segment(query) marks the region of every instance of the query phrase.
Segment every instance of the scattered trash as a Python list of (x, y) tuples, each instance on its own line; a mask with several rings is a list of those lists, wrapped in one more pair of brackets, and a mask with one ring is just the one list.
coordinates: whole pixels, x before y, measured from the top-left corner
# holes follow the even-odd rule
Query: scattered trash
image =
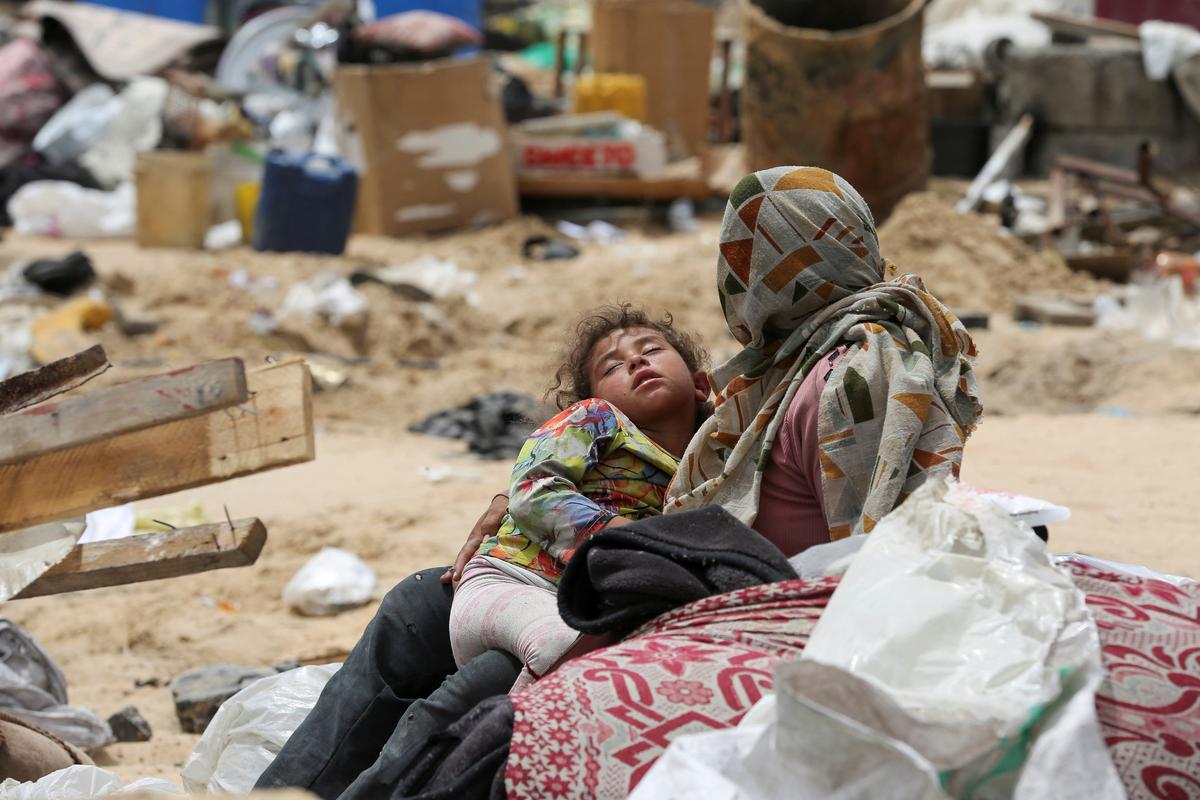
[(283, 589), (282, 601), (295, 611), (305, 616), (331, 616), (363, 605), (371, 600), (377, 585), (377, 577), (370, 567), (355, 555), (339, 548), (325, 547), (302, 567)]
[(1168, 342), (1171, 346), (1188, 349), (1200, 349), (1200, 296), (1187, 294), (1183, 279), (1176, 275), (1155, 280), (1151, 283), (1130, 285), (1125, 292), (1124, 304), (1109, 302), (1098, 303), (1099, 312), (1098, 327), (1134, 333), (1149, 341)]
[(34, 320), (31, 329), (32, 342), (30, 353), (39, 364), (46, 364), (84, 350), (95, 343), (84, 333), (98, 329), (113, 318), (113, 307), (105, 301), (89, 296), (82, 296), (67, 301), (52, 311)]
[(397, 366), (404, 368), (424, 370), (435, 370), (440, 369), (441, 365), (437, 359), (415, 359), (401, 358), (396, 361)]
[(223, 703), (238, 692), (257, 681), (275, 674), (272, 670), (267, 670), (229, 665), (212, 666), (187, 670), (171, 679), (170, 686), (177, 716), (183, 731), (189, 733), (203, 733)]
[(1090, 301), (1084, 301), (1054, 293), (1031, 293), (1019, 297), (1015, 300), (1013, 314), (1015, 320), (1051, 324), (1073, 326), (1093, 326), (1098, 319)]
[(176, 786), (165, 780), (149, 778), (143, 779), (127, 784), (116, 774), (92, 765), (76, 765), (57, 771), (34, 782), (20, 783), (14, 780), (7, 780), (0, 784), (0, 800), (86, 800), (127, 797), (134, 800), (161, 795), (177, 796), (186, 794)]
[(155, 149), (163, 136), (162, 113), (168, 90), (168, 84), (160, 78), (140, 76), (131, 80), (129, 84), (114, 100), (119, 105), (100, 140), (79, 158), (79, 162), (106, 188), (112, 189), (133, 180), (136, 155)]
[(479, 396), (462, 406), (437, 413), (410, 427), (410, 431), (435, 436), (465, 440), (471, 452), (488, 459), (507, 459), (515, 457), (536, 425), (532, 420), (538, 416), (539, 406), (535, 400), (527, 396), (509, 392), (497, 392)]
[(47, 236), (60, 238), (130, 237), (135, 231), (136, 201), (133, 184), (123, 184), (111, 192), (91, 189), (65, 181), (50, 180), (30, 182), (18, 189), (8, 202), (7, 210), (17, 234), (32, 236)]
[(1200, 273), (1200, 253), (1193, 254), (1165, 251), (1157, 254), (1154, 259), (1154, 267), (1156, 274), (1163, 277), (1178, 276), (1187, 295), (1196, 295), (1197, 283), (1197, 278)]
[(113, 304), (114, 322), (122, 334), (128, 337), (145, 336), (156, 332), (161, 325), (157, 320), (130, 316), (122, 306)]
[(0, 538), (0, 603), (14, 597), (44, 574), (51, 566), (60, 562), (77, 545), (84, 528), (84, 519), (79, 518), (72, 520), (57, 521), (9, 532)]
[(60, 259), (42, 259), (34, 261), (24, 268), (22, 274), (25, 279), (45, 292), (61, 296), (67, 296), (87, 286), (94, 281), (96, 274), (89, 257), (81, 251), (75, 251)]
[(454, 480), (462, 480), (471, 481), (479, 479), (479, 472), (467, 471), (448, 465), (422, 465), (418, 470), (418, 474), (430, 483), (442, 483)]
[(584, 226), (564, 220), (556, 222), (556, 228), (560, 233), (580, 241), (593, 242), (601, 244), (611, 244), (621, 241), (627, 237), (626, 231), (603, 220), (592, 220), (588, 225)]
[(1177, 66), (1200, 54), (1200, 32), (1188, 25), (1157, 20), (1152, 20), (1140, 24), (1138, 31), (1142, 49), (1143, 63), (1147, 76), (1153, 80), (1159, 81), (1167, 79)]
[(112, 733), (106, 723), (90, 710), (68, 704), (66, 678), (51, 657), (25, 630), (10, 620), (0, 618), (0, 707), (13, 716), (39, 726), (67, 742), (85, 749), (96, 749), (112, 741)]
[(297, 316), (310, 319), (319, 317), (328, 320), (333, 326), (339, 326), (345, 321), (366, 311), (368, 307), (367, 299), (354, 288), (348, 280), (335, 272), (327, 270), (319, 273), (307, 282), (295, 284), (288, 291), (280, 309), (279, 317)]
[(17, 161), (28, 152), (29, 145), (38, 130), (60, 107), (62, 100), (62, 88), (55, 76), (54, 66), (48, 53), (34, 39), (23, 37), (0, 44), (0, 168)]
[(683, 198), (672, 201), (667, 210), (667, 223), (670, 230), (676, 233), (686, 233), (698, 230), (699, 224), (696, 218), (694, 204), (690, 199)]
[(1105, 407), (1097, 409), (1096, 413), (1103, 416), (1128, 419), (1136, 416), (1133, 412), (1121, 407), (1114, 406), (1112, 407)]
[(575, 247), (564, 241), (541, 235), (529, 236), (522, 244), (522, 253), (524, 257), (540, 261), (561, 260), (567, 260), (576, 258), (580, 251)]
[(152, 731), (149, 724), (135, 706), (128, 706), (108, 718), (107, 722), (116, 741), (125, 743), (150, 741), (152, 737)]
[(58, 165), (71, 162), (96, 145), (105, 134), (120, 108), (120, 103), (115, 100), (115, 92), (105, 83), (96, 83), (80, 91), (51, 118), (39, 131), (33, 142), (33, 148), (51, 164)]
[(478, 281), (478, 274), (472, 271), (461, 269), (456, 262), (427, 254), (406, 264), (371, 270), (361, 270), (356, 273), (359, 283), (370, 280), (384, 284), (401, 294), (417, 301), (444, 300), (463, 297), (472, 305), (477, 304), (478, 299), (473, 290)]
[(229, 249), (237, 246), (243, 242), (243, 229), (240, 221), (234, 219), (212, 226), (206, 233), (204, 239), (204, 249), (211, 251), (217, 251)]
[(257, 681), (240, 691), (223, 704), (190, 755), (182, 770), (183, 785), (188, 792), (247, 794), (315, 704), (325, 685), (341, 665), (331, 664), (319, 666), (305, 666)]
[(345, 370), (319, 359), (316, 355), (310, 354), (305, 358), (313, 383), (314, 389), (321, 392), (328, 392), (336, 390), (345, 385), (350, 379), (349, 373)]

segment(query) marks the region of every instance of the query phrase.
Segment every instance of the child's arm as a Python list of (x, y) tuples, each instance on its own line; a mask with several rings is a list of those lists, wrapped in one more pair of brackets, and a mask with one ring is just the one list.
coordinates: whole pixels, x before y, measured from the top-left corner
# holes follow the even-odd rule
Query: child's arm
[(609, 524), (618, 515), (600, 506), (579, 491), (584, 474), (605, 455), (618, 429), (617, 419), (606, 401), (587, 400), (570, 407), (533, 433), (523, 448), (513, 471), (508, 510), (518, 529), (554, 558), (565, 561), (584, 538)]

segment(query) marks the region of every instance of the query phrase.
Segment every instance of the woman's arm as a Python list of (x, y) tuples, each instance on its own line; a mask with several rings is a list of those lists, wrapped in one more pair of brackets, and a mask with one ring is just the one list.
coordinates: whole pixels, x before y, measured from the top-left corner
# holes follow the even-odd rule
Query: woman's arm
[(507, 492), (500, 492), (493, 497), (488, 507), (474, 525), (453, 564), (441, 577), (442, 584), (450, 583), (456, 590), (466, 564), (476, 553), (482, 542), (498, 532), (508, 507), (509, 498)]

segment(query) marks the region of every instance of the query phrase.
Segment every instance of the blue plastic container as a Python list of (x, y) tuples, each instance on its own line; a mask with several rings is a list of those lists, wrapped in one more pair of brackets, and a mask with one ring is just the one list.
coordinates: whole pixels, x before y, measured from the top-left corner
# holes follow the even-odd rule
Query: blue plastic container
[(95, 4), (126, 11), (136, 12), (185, 22), (206, 23), (207, 0), (88, 0)]
[(357, 173), (347, 161), (336, 157), (313, 154), (290, 154), (278, 151), (270, 154), (266, 161), (254, 226), (254, 248), (260, 251), (294, 251), (336, 254), (343, 253), (351, 229), (358, 185)]
[(462, 20), (478, 30), (483, 30), (483, 5), (482, 0), (416, 0), (375, 0), (376, 19), (391, 15), (414, 10), (427, 10), (436, 12)]

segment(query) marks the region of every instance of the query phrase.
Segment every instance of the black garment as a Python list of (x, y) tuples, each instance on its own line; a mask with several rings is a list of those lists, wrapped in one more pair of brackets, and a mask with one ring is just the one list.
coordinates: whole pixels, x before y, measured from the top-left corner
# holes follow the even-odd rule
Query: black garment
[(540, 416), (536, 401), (526, 396), (510, 392), (494, 392), (478, 396), (462, 406), (437, 413), (409, 427), (410, 431), (435, 436), (466, 440), (471, 452), (485, 458), (496, 459), (511, 459), (516, 457), (535, 425), (533, 418)]
[(502, 800), (506, 797), (504, 775), (514, 723), (514, 709), (507, 694), (485, 700), (442, 733), (432, 736), (415, 756), (409, 769), (390, 796), (390, 800)]
[(658, 516), (599, 532), (585, 540), (568, 563), (558, 589), (559, 612), (566, 623), (583, 633), (628, 632), (658, 615), (692, 601), (741, 588), (794, 578), (798, 575), (778, 548), (717, 505), (696, 510)]
[[(372, 766), (364, 772), (339, 796), (339, 800), (375, 800), (389, 796), (396, 787), (401, 785), (414, 758), (431, 736), (450, 727), (480, 704), (497, 697), (506, 698), (522, 666), (518, 659), (505, 651), (491, 650), (478, 655), (451, 675), (427, 698), (417, 700), (410, 705)], [(506, 752), (508, 736), (504, 740)]]
[[(482, 698), (509, 690), (520, 670), (514, 659), (504, 659), (485, 653), (476, 670), (468, 670), (449, 696), (443, 693), (442, 701), (417, 707), (415, 701), (432, 695), (456, 669), (449, 641), (449, 619), (453, 590), (439, 581), (446, 568), (434, 568), (409, 576), (386, 595), (376, 614), (344, 664), (327, 685), (314, 708), (257, 783), (257, 788), (300, 787), (328, 800), (338, 797), (361, 775), (372, 769), (394, 736), (397, 745), (409, 735), (417, 742), (464, 714)], [(397, 733), (403, 719), (408, 729)]]

